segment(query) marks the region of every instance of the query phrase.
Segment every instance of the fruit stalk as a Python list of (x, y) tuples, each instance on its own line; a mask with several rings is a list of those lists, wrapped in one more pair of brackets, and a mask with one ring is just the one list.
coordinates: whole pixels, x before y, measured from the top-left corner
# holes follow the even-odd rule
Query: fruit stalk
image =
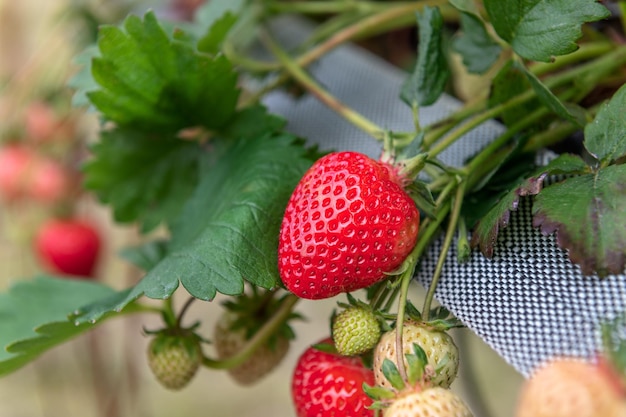
[(462, 206), (463, 199), (465, 192), (466, 181), (462, 180), (458, 180), (459, 182), (457, 187), (455, 196), (452, 202), (452, 210), (445, 236), (433, 276), (426, 295), (422, 311), (422, 318), (424, 321), (428, 321), (432, 302), (441, 273), (456, 230)]
[(222, 360), (218, 360), (212, 359), (206, 356), (203, 359), (203, 365), (209, 368), (216, 369), (228, 369), (236, 367), (250, 358), (259, 347), (263, 345), (287, 319), (292, 312), (293, 308), (300, 299), (294, 295), (290, 294), (283, 299), (282, 304), (274, 316), (252, 336), (243, 348), (235, 355), (229, 358)]
[(343, 103), (325, 89), (304, 71), (272, 38), (267, 32), (262, 31), (260, 35), (261, 40), (283, 65), (286, 71), (307, 90), (331, 109), (359, 128), (378, 140), (382, 140), (384, 130), (380, 127)]

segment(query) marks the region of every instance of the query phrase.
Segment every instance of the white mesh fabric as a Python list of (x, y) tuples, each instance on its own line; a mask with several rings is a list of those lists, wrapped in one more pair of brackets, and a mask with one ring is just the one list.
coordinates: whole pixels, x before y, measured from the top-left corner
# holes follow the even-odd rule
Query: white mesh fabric
[[(478, 252), (473, 253), (469, 263), (458, 265), (454, 248), (449, 253), (436, 294), (437, 299), (521, 373), (526, 375), (543, 360), (556, 354), (591, 355), (598, 350), (599, 343), (598, 324), (605, 319), (613, 317), (626, 309), (626, 277), (622, 275), (605, 278), (584, 277), (577, 266), (570, 263), (565, 252), (557, 247), (552, 236), (544, 236), (531, 226), (531, 199), (523, 198), (518, 210), (512, 214), (510, 225), (502, 231), (493, 259), (486, 259)], [(362, 49), (348, 45), (338, 48), (310, 67), (311, 73), (338, 98), (382, 127), (396, 131), (411, 131), (413, 127), (411, 111), (399, 98), (400, 88), (407, 74)], [(279, 91), (269, 94), (264, 101), (271, 111), (284, 116), (288, 120), (287, 130), (317, 144), (324, 150), (357, 150), (376, 158), (380, 155), (381, 145), (327, 108), (310, 95), (297, 99)], [(505, 129), (496, 122), (488, 122), (473, 130), (440, 156), (444, 162), (457, 166)], [(274, 24), (275, 34), (288, 45), (295, 45), (302, 40), (310, 28), (306, 22), (284, 17)], [(443, 96), (435, 105), (420, 109), (420, 120), (425, 125), (443, 118), (461, 104), (450, 96)], [(424, 258), (415, 279), (424, 285), (428, 285), (439, 253), (439, 244), (435, 244)]]

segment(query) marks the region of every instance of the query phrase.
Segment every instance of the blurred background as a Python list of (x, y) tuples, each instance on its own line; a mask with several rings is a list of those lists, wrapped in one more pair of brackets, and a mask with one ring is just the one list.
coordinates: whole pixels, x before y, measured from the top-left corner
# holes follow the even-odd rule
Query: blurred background
[[(96, 277), (114, 288), (123, 289), (140, 279), (140, 271), (116, 257), (119, 249), (139, 242), (138, 232), (134, 228), (114, 226), (109, 212), (80, 190), (80, 165), (86, 154), (86, 145), (97, 137), (97, 116), (71, 107), (71, 92), (65, 86), (76, 70), (75, 56), (96, 39), (98, 24), (119, 22), (131, 11), (141, 13), (150, 7), (162, 16), (180, 20), (189, 19), (202, 0), (141, 1), (111, 0), (24, 0), (16, 1), (0, 0), (0, 148), (15, 147), (47, 164), (41, 193), (33, 198), (6, 198), (0, 202), (0, 291), (4, 292), (12, 283), (32, 276), (42, 269), (33, 255), (33, 239), (37, 228), (48, 219), (60, 214), (71, 212), (94, 223), (103, 235), (105, 254), (98, 264)], [(307, 317), (307, 321), (293, 323), (297, 338), (280, 367), (259, 384), (249, 388), (238, 387), (225, 372), (202, 370), (188, 387), (180, 392), (168, 392), (152, 378), (145, 359), (147, 340), (142, 333), (144, 328), (157, 328), (160, 323), (151, 317), (133, 316), (107, 322), (94, 331), (43, 355), (39, 360), (0, 380), (0, 417), (153, 417), (179, 415), (190, 417), (212, 415), (251, 417), (271, 415), (289, 417), (294, 415), (289, 391), (291, 372), (298, 357), (306, 347), (329, 334), (328, 318), (337, 301), (344, 297), (329, 300), (299, 303), (298, 311)], [(461, 373), (453, 387), (473, 408), (477, 417), (503, 417), (511, 415), (522, 378), (471, 332), (464, 329), (452, 331), (461, 351)], [(408, 65), (412, 36), (409, 31), (399, 31), (388, 38), (372, 40), (362, 45), (399, 66)], [(194, 303), (186, 318), (191, 322), (202, 319), (200, 333), (209, 338), (220, 310), (220, 298), (211, 303)], [(187, 296), (181, 288), (176, 294), (175, 302), (182, 304)], [(414, 287), (412, 297), (423, 298), (423, 289)], [(0, 163), (0, 182), (7, 165)]]

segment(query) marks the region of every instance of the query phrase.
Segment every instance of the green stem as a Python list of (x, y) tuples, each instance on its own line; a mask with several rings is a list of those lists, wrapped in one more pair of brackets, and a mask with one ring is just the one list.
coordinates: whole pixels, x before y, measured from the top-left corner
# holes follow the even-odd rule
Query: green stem
[(164, 300), (163, 304), (163, 308), (161, 311), (164, 322), (170, 327), (175, 326), (177, 322), (176, 315), (173, 308), (173, 299), (171, 296)]
[(418, 260), (417, 256), (409, 259), (410, 265), (403, 273), (401, 277), (400, 296), (396, 324), (396, 361), (398, 366), (398, 370), (404, 382), (408, 380), (406, 369), (404, 362), (404, 353), (402, 336), (403, 334), (403, 328), (405, 317), (406, 304), (407, 300), (409, 285), (412, 280)]
[[(356, 39), (365, 34), (372, 36), (388, 24), (400, 19), (402, 23), (411, 24), (415, 24), (415, 18), (414, 13), (422, 9), (426, 6), (442, 6), (442, 14), (445, 9), (449, 13), (452, 8), (448, 7), (446, 9), (447, 0), (425, 0), (425, 1), (405, 3), (399, 6), (394, 6), (359, 21), (342, 29), (317, 46), (311, 49), (296, 59), (295, 58), (296, 65), (302, 68), (306, 67), (337, 47), (349, 41)], [(259, 100), (264, 94), (277, 88), (288, 80), (290, 73), (284, 72), (249, 98), (248, 102), (253, 103)], [(302, 2), (289, 4), (307, 4)]]
[(552, 62), (547, 63), (543, 62), (537, 62), (529, 65), (529, 69), (534, 75), (539, 76), (580, 62), (601, 56), (615, 49), (615, 45), (611, 42), (605, 41), (594, 42), (584, 43), (580, 45), (579, 49), (572, 53), (558, 57)]
[(387, 300), (385, 304), (382, 308), (381, 310), (384, 312), (389, 312), (391, 309), (395, 300), (396, 300), (398, 296), (398, 292), (400, 291), (400, 286), (396, 285), (397, 286), (394, 286), (390, 294), (387, 298)]
[(542, 107), (511, 126), (501, 135), (487, 145), (466, 167), (466, 172), (473, 174), (476, 169), (486, 164), (488, 160), (492, 158), (493, 154), (510, 141), (517, 134), (527, 128), (535, 124), (549, 114), (550, 110), (544, 107)]
[(186, 302), (181, 309), (176, 320), (176, 327), (180, 328), (182, 320), (185, 314), (191, 305), (196, 299), (195, 297), (191, 296)]
[(432, 303), (438, 282), (442, 272), (444, 263), (455, 233), (464, 197), (466, 181), (461, 181), (457, 189), (455, 197), (452, 203), (452, 211), (445, 236), (444, 240), (434, 273), (425, 298), (422, 313), (422, 319), (426, 322), (428, 321)]
[(266, 7), (270, 12), (283, 13), (318, 14), (331, 14), (351, 12), (371, 13), (384, 11), (398, 7), (414, 8), (416, 3), (407, 1), (403, 2), (384, 3), (372, 1), (317, 1), (295, 2), (286, 2), (272, 1), (267, 3)]
[(373, 296), (370, 301), (370, 305), (373, 310), (378, 310), (380, 306), (386, 299), (390, 290), (386, 282), (382, 282), (378, 284), (377, 292)]
[(267, 341), (288, 318), (292, 312), (292, 309), (300, 299), (294, 295), (290, 294), (284, 298), (280, 307), (270, 320), (265, 323), (247, 342), (241, 350), (236, 354), (228, 358), (221, 360), (216, 360), (205, 356), (203, 359), (203, 365), (209, 368), (216, 369), (231, 369), (243, 363), (251, 357), (255, 352), (259, 348)]
[(378, 140), (382, 140), (384, 136), (384, 130), (339, 100), (325, 89), (318, 83), (305, 71), (271, 38), (267, 32), (262, 32), (260, 36), (262, 40), (269, 49), (283, 65), (285, 69), (296, 81), (328, 107), (343, 117), (348, 121), (368, 134)]
[[(529, 89), (505, 102), (483, 111), (467, 122), (430, 149), (428, 147), (443, 136), (460, 122), (486, 106), (486, 101), (477, 102), (468, 108), (463, 108), (448, 118), (446, 122), (451, 124), (451, 127), (437, 126), (437, 130), (426, 137), (425, 146), (431, 157), (436, 156), (467, 133), (483, 123), (500, 115), (504, 112), (536, 97), (535, 90)], [(577, 82), (581, 79), (585, 79), (584, 87), (589, 88), (589, 84), (596, 82), (612, 70), (619, 68), (626, 63), (626, 45), (623, 45), (600, 57), (567, 71), (545, 78), (543, 83), (552, 90), (569, 82)]]
[[(449, 204), (445, 204), (438, 212), (438, 216), (433, 222), (430, 218), (425, 220), (421, 226), (417, 243), (405, 261), (409, 265), (400, 277), (401, 281), (400, 288), (400, 296), (396, 321), (396, 348), (398, 369), (403, 380), (407, 380), (406, 369), (404, 365), (402, 336), (408, 291), (409, 285), (413, 278), (418, 261), (437, 231), (441, 223), (446, 216), (449, 209)], [(456, 183), (452, 183), (442, 191), (436, 202), (438, 206), (441, 206), (442, 202), (446, 201), (449, 195)], [(396, 296), (395, 292), (393, 296), (388, 301), (387, 306), (389, 308)]]

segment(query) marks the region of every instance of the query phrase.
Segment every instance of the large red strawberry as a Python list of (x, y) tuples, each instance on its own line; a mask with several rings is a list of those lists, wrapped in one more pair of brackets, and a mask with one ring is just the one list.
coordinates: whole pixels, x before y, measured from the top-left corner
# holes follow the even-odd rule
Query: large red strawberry
[[(374, 416), (374, 411), (367, 408), (373, 402), (362, 389), (363, 383), (374, 385), (374, 377), (373, 372), (364, 366), (360, 358), (344, 356), (338, 354), (321, 351), (313, 347), (309, 347), (300, 357), (295, 368), (292, 381), (292, 394), (297, 417), (367, 417)], [(328, 338), (320, 342), (320, 344), (332, 344), (332, 339)]]
[(403, 188), (410, 181), (395, 167), (355, 152), (330, 153), (317, 161), (302, 178), (289, 200), (282, 223), (279, 241), (279, 269), (281, 278), (286, 287), (299, 297), (310, 299), (321, 299), (367, 287), (386, 278), (385, 274), (394, 270), (400, 266), (414, 246), (419, 228), (419, 212), (414, 202)]
[(46, 269), (52, 272), (83, 277), (92, 277), (100, 250), (101, 242), (99, 233), (92, 224), (82, 220), (74, 219), (51, 219), (42, 225), (35, 238), (35, 250), (38, 257)]

